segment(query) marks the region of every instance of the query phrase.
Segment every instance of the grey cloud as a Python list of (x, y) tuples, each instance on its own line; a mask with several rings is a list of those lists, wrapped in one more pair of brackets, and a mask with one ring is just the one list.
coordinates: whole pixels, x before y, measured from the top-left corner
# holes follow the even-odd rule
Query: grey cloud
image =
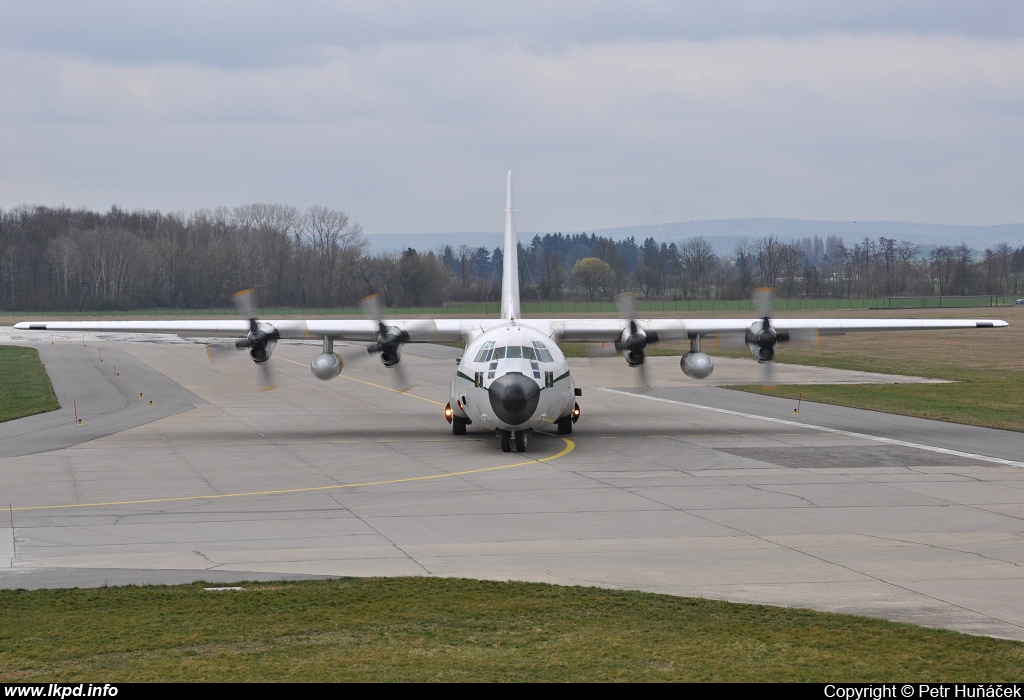
[(537, 53), (513, 41), (474, 40), (420, 45), (400, 42), (328, 50), (320, 63), (243, 70), (190, 63), (132, 66), (15, 50), (0, 52), (0, 207), (30, 202), (181, 209), (264, 201), (327, 205), (346, 210), (369, 231), (491, 230), (500, 223), (503, 172), (516, 171), (523, 230), (563, 230), (633, 224), (653, 200), (664, 208), (663, 220), (742, 216), (943, 221), (951, 223), (999, 223), (1024, 219), (1019, 190), (1024, 142), (1024, 40), (843, 34), (793, 39), (754, 37), (704, 42), (634, 42), (576, 45), (558, 53)]
[(210, 2), (206, 0), (182, 0), (174, 3), (127, 0), (40, 0), (32, 3), (9, 3), (0, 26), (0, 45), (9, 48), (64, 53), (124, 64), (184, 61), (234, 67), (316, 63), (326, 60), (326, 50), (335, 47), (355, 48), (394, 42), (432, 43), (492, 38), (517, 42), (539, 52), (564, 50), (565, 46), (626, 40), (713, 40), (752, 35), (791, 37), (834, 32), (937, 34), (1003, 39), (1024, 36), (1024, 5), (1016, 0), (905, 0), (867, 0), (845, 3), (796, 0), (769, 3), (729, 0), (623, 2), (614, 0), (549, 3), (536, 0), (510, 3), (442, 1), (352, 2), (321, 0), (291, 4), (268, 0), (249, 2)]

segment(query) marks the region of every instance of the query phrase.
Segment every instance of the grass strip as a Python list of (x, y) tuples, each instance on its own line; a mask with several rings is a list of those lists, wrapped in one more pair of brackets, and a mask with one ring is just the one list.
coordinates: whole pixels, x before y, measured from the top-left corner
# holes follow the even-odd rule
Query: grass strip
[(50, 381), (35, 349), (26, 347), (0, 346), (0, 422), (59, 409), (60, 406), (56, 398)]
[(213, 592), (192, 585), (0, 592), (0, 681), (363, 681), (918, 681), (1017, 681), (1024, 666), (1024, 644), (861, 617), (634, 592), (528, 583), (404, 577), (240, 584), (245, 590)]
[[(769, 387), (747, 386), (731, 388), (780, 397), (837, 405), (1005, 430), (1024, 431), (1024, 371), (1014, 348), (993, 346), (980, 350), (965, 342), (962, 348), (947, 347), (949, 336), (939, 339), (924, 332), (897, 338), (856, 338), (845, 341), (834, 339), (821, 348), (785, 348), (780, 351), (780, 359), (788, 363), (900, 375), (918, 376), (948, 380), (955, 383), (929, 384), (797, 385)], [(999, 330), (999, 341), (1010, 335)], [(995, 337), (990, 333), (985, 340)]]
[(970, 425), (1024, 432), (1024, 373), (1008, 374), (978, 373), (961, 383), (951, 384), (831, 385), (797, 385), (768, 387), (748, 386), (734, 386), (729, 388), (785, 398), (843, 406)]

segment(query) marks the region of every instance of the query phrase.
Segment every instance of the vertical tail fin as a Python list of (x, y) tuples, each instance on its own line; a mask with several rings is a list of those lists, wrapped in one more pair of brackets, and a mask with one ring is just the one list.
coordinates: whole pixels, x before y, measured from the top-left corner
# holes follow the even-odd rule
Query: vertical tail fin
[(510, 170), (507, 177), (506, 210), (504, 238), (503, 269), (501, 305), (501, 318), (507, 320), (520, 318), (520, 299), (518, 265), (518, 246), (512, 186), (512, 174)]

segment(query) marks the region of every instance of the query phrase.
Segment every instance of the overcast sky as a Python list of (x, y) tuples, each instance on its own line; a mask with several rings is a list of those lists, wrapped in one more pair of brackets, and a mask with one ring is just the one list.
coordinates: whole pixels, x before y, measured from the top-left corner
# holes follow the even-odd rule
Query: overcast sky
[(963, 224), (1024, 222), (1024, 3), (1015, 1), (703, 2), (474, 2), (307, 2), (38, 0), (5, 5), (0, 33), (0, 208), (32, 204), (184, 210), (258, 202), (325, 205), (347, 211), (369, 233), (501, 230), (505, 172), (514, 172), (520, 229), (566, 231), (707, 218), (776, 217), (835, 220), (895, 220)]

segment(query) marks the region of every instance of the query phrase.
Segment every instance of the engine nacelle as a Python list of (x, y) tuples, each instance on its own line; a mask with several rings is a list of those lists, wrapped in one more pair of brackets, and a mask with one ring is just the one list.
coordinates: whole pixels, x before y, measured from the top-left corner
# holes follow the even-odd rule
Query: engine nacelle
[(323, 381), (327, 381), (336, 377), (340, 374), (344, 366), (343, 362), (338, 354), (333, 352), (329, 353), (325, 352), (317, 355), (311, 362), (310, 368), (314, 376), (318, 379)]
[(380, 351), (380, 361), (387, 367), (391, 367), (397, 364), (401, 358), (401, 345), (397, 345), (394, 350), (390, 352), (386, 351)]
[[(257, 364), (265, 362), (269, 360), (276, 345), (276, 340), (269, 340), (264, 336), (254, 334), (250, 334), (248, 342), (250, 343), (248, 348), (251, 359)], [(254, 335), (257, 336), (252, 340)]]
[(683, 355), (680, 361), (680, 366), (684, 374), (691, 378), (698, 379), (704, 379), (708, 377), (712, 374), (714, 367), (713, 359), (708, 354), (701, 352), (693, 352), (692, 351)]
[(636, 367), (644, 363), (647, 355), (647, 347), (648, 341), (646, 332), (635, 326), (631, 329), (627, 329), (623, 331), (620, 341), (616, 344), (617, 348), (621, 349), (629, 367)]
[(788, 340), (788, 334), (779, 334), (771, 327), (767, 318), (763, 322), (751, 326), (746, 332), (745, 342), (756, 360), (760, 363), (773, 361), (775, 357), (775, 350), (777, 342)]
[(756, 360), (760, 363), (773, 361), (775, 356), (775, 346), (764, 346), (752, 343), (748, 343), (748, 347)]
[(266, 362), (270, 358), (280, 334), (271, 324), (253, 321), (252, 328), (245, 339), (236, 341), (235, 346), (240, 349), (247, 349), (253, 361), (258, 364)]

